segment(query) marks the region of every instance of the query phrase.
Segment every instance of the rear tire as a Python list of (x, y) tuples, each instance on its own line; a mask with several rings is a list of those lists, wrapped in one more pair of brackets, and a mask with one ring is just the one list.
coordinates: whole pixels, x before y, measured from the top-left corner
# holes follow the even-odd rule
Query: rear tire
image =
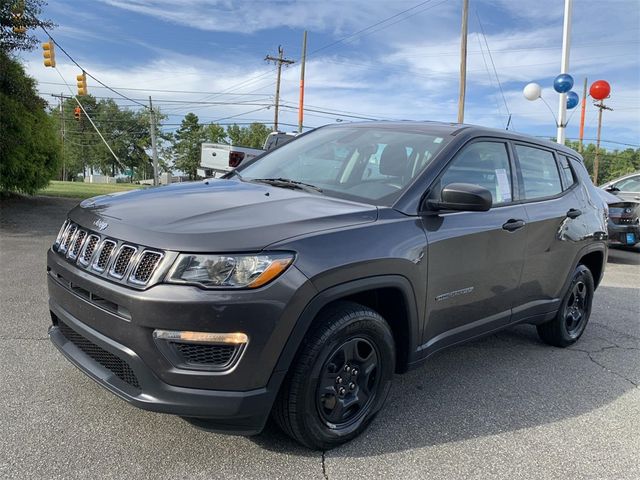
[(312, 449), (329, 449), (346, 442), (359, 435), (367, 426), (383, 405), (389, 392), (395, 367), (395, 348), (392, 334), (386, 321), (376, 312), (360, 304), (349, 302), (340, 302), (323, 312), (303, 341), (289, 371), (276, 400), (272, 414), (279, 427), (295, 440)]
[(579, 264), (573, 272), (572, 280), (554, 319), (536, 327), (540, 338), (547, 344), (558, 347), (566, 347), (576, 342), (584, 332), (590, 316), (594, 291), (594, 281), (591, 272), (586, 266)]

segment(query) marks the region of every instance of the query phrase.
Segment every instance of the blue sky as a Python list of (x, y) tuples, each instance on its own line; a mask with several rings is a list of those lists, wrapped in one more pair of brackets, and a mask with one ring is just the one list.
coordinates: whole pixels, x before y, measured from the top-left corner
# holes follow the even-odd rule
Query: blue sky
[[(170, 129), (190, 110), (204, 121), (272, 122), (276, 71), (264, 61), (265, 54), (275, 55), (280, 44), (288, 58), (299, 60), (303, 29), (309, 30), (305, 106), (322, 112), (305, 113), (305, 125), (310, 127), (352, 119), (349, 115), (375, 118), (456, 121), (457, 109), (461, 0), (432, 0), (361, 33), (351, 34), (422, 3), (418, 0), (304, 0), (300, 1), (228, 0), (95, 0), (87, 1), (50, 1), (43, 14), (58, 24), (52, 35), (89, 72), (133, 99), (146, 99), (149, 94), (168, 117), (166, 129)], [(468, 82), (465, 122), (504, 128), (510, 111), (513, 129), (532, 135), (555, 136), (554, 119), (542, 101), (528, 102), (521, 96), (524, 85), (533, 80), (543, 85), (543, 96), (556, 114), (559, 99), (550, 86), (560, 67), (564, 0), (470, 0)], [(607, 79), (612, 85), (612, 96), (607, 102), (615, 111), (605, 113), (602, 139), (640, 145), (640, 3), (636, 0), (574, 0), (570, 70), (576, 81), (575, 91), (581, 96), (583, 79)], [(23, 56), (29, 73), (38, 80), (40, 93), (51, 102), (50, 93), (68, 92), (57, 72), (42, 65), (39, 50)], [(299, 63), (283, 70), (281, 123), (297, 124)], [(78, 69), (58, 51), (58, 69), (68, 83), (73, 84)], [(588, 102), (585, 138), (595, 138), (597, 111)], [(567, 137), (577, 138), (579, 115), (577, 111), (570, 120)], [(115, 96), (89, 79), (89, 91), (96, 96)], [(121, 99), (117, 103), (138, 109), (132, 102)], [(502, 86), (501, 93), (492, 66), (492, 59)], [(155, 90), (193, 91), (197, 94)], [(625, 146), (606, 143), (608, 148)], [(205, 101), (223, 104), (188, 103)]]

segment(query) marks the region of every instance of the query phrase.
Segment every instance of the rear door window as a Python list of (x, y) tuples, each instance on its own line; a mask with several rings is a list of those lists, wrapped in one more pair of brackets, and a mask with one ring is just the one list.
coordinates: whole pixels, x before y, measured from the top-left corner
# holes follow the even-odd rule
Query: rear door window
[(522, 175), (524, 190), (523, 195), (526, 200), (538, 199), (553, 196), (560, 194), (563, 190), (559, 172), (553, 153), (550, 151), (534, 147), (517, 144), (515, 146)]

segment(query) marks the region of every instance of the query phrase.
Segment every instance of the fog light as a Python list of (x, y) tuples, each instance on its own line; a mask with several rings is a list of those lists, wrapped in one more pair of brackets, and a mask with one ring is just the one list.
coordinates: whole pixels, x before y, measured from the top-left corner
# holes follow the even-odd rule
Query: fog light
[(214, 344), (225, 344), (240, 345), (248, 343), (248, 335), (239, 332), (231, 333), (217, 333), (205, 332), (183, 331), (154, 330), (153, 334), (153, 338), (169, 341), (189, 343)]

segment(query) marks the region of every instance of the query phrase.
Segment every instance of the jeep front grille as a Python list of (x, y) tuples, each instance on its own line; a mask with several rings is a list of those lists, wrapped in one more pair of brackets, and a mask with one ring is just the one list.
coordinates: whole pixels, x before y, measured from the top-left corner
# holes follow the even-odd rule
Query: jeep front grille
[(59, 248), (60, 253), (66, 253), (70, 245), (77, 230), (77, 226), (75, 224), (69, 223), (62, 237), (61, 242)]
[(135, 247), (128, 245), (124, 245), (120, 247), (120, 248), (111, 267), (109, 274), (114, 277), (119, 279), (123, 278), (131, 260), (131, 259), (137, 250)]
[(79, 230), (76, 235), (74, 240), (67, 254), (70, 259), (76, 259), (79, 253), (85, 239), (87, 232), (83, 230)]
[[(161, 274), (160, 270), (164, 262), (166, 252), (155, 250), (121, 241), (93, 231), (83, 229), (68, 219), (63, 225), (52, 248), (56, 252), (72, 263), (92, 274), (137, 288), (143, 288), (150, 284), (152, 280), (157, 281)], [(175, 253), (171, 253), (171, 260), (175, 258)]]
[(109, 240), (104, 240), (101, 247), (98, 255), (91, 268), (99, 272), (104, 272), (109, 262), (110, 257), (113, 250), (116, 245), (115, 241)]
[(97, 245), (100, 239), (100, 237), (94, 234), (90, 234), (88, 238), (85, 245), (81, 255), (79, 259), (79, 263), (80, 263), (84, 266), (88, 266), (90, 263), (94, 253), (95, 253)]
[(136, 267), (133, 271), (129, 280), (133, 283), (143, 285), (147, 283), (163, 256), (161, 253), (152, 251), (144, 251)]

